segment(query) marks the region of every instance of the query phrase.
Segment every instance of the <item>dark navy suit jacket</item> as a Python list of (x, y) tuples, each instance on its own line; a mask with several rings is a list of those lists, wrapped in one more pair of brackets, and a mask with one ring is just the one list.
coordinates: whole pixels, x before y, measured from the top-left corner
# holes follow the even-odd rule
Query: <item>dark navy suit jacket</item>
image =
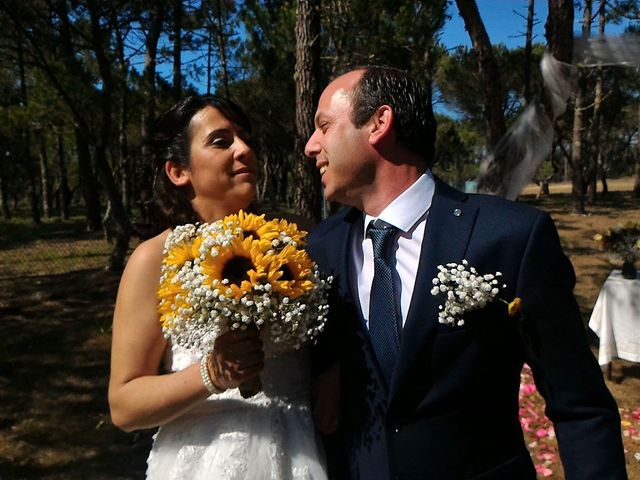
[[(524, 441), (518, 415), (519, 375), (525, 361), (531, 366), (537, 386), (547, 402), (546, 413), (554, 423), (567, 480), (626, 479), (619, 414), (588, 344), (584, 327), (573, 293), (575, 278), (573, 268), (562, 250), (554, 224), (547, 213), (493, 196), (463, 194), (436, 179), (435, 193), (428, 216), (413, 296), (401, 337), (399, 358), (389, 387), (382, 380), (355, 295), (349, 282), (353, 228), (362, 228), (362, 213), (355, 209), (345, 209), (320, 224), (310, 235), (308, 249), (323, 271), (335, 277), (327, 344), (340, 362), (342, 375), (340, 430), (336, 436), (340, 445), (328, 444), (329, 460), (336, 478), (344, 465), (343, 477), (363, 480), (392, 479), (535, 479), (535, 471)], [(464, 328), (438, 324), (438, 305), (443, 301), (430, 293), (438, 265), (465, 259), (482, 274), (500, 271), (506, 287), (500, 296), (507, 300), (522, 297), (524, 309), (520, 319), (509, 318), (504, 304), (496, 300), (481, 310), (467, 314)]]

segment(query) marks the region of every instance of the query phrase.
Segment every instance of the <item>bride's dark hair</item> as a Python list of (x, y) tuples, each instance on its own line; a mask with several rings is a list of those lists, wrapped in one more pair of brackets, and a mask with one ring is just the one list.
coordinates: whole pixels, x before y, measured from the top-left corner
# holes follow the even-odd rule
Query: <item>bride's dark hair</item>
[(251, 125), (249, 119), (240, 106), (230, 100), (214, 95), (189, 96), (173, 106), (160, 115), (153, 126), (150, 144), (148, 150), (147, 167), (151, 166), (152, 174), (151, 191), (146, 194), (147, 201), (143, 201), (143, 210), (156, 233), (164, 229), (182, 224), (196, 222), (198, 218), (191, 205), (192, 193), (191, 188), (178, 187), (171, 182), (165, 172), (165, 163), (170, 160), (176, 164), (188, 167), (190, 163), (190, 147), (192, 136), (190, 126), (192, 118), (205, 107), (214, 107), (225, 117), (247, 132), (251, 133)]

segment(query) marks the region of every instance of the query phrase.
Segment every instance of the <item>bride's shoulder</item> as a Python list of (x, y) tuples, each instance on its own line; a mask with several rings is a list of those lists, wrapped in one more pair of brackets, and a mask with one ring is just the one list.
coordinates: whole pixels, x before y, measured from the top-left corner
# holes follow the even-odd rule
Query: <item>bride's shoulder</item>
[(165, 242), (171, 230), (167, 229), (159, 234), (140, 243), (133, 251), (127, 265), (137, 266), (138, 268), (142, 267), (155, 268), (160, 265), (162, 261)]

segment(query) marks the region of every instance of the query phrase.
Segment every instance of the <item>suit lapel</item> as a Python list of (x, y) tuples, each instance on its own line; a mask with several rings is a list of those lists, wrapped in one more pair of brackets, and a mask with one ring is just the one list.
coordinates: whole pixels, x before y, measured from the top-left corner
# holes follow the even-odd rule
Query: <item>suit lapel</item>
[(389, 403), (404, 383), (411, 367), (419, 354), (424, 348), (438, 323), (438, 307), (441, 302), (439, 298), (431, 295), (432, 279), (437, 275), (437, 266), (452, 262), (459, 262), (464, 258), (477, 213), (477, 208), (465, 204), (467, 196), (436, 179), (436, 187), (431, 207), (428, 215), (413, 295), (403, 331), (398, 360), (392, 379), (389, 399)]

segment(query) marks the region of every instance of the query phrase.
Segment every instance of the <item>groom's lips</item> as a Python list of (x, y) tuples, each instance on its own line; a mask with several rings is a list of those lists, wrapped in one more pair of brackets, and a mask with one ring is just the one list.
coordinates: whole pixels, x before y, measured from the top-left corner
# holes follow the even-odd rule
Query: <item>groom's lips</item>
[(317, 161), (316, 166), (319, 170), (321, 176), (323, 176), (326, 171), (327, 171), (328, 163), (329, 162), (318, 162)]

